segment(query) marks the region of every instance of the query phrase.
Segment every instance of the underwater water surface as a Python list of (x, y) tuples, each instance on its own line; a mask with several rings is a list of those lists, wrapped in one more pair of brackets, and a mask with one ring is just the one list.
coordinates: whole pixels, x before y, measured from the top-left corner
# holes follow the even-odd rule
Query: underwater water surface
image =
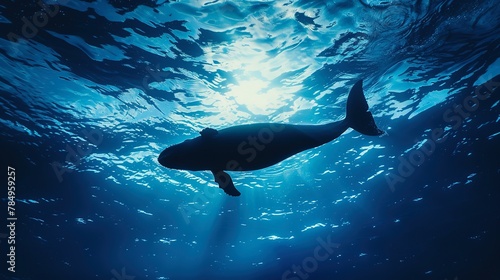
[[(23, 1), (5, 0), (0, 3), (0, 111), (2, 175), (0, 241), (1, 279), (292, 279), (500, 279), (500, 8), (497, 1), (420, 0), (368, 1), (113, 1), (95, 0)], [(197, 136), (203, 128), (221, 129), (236, 125), (264, 122), (299, 124), (320, 124), (343, 119), (348, 91), (358, 80), (363, 80), (365, 95), (376, 122), (386, 134), (376, 137), (362, 135), (351, 129), (330, 143), (298, 154), (268, 168), (249, 172), (229, 172), (242, 196), (229, 197), (218, 188), (211, 173), (167, 169), (156, 161), (162, 149)]]

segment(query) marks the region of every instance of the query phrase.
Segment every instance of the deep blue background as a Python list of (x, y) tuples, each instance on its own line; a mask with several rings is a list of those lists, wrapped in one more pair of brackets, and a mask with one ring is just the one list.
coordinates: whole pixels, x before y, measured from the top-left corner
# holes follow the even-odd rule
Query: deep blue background
[[(123, 272), (138, 279), (301, 279), (298, 274), (283, 278), (284, 273), (313, 255), (320, 239), (339, 243), (339, 247), (307, 275), (308, 279), (500, 279), (500, 160), (500, 105), (500, 9), (495, 1), (362, 1), (192, 2), (147, 1), (124, 4), (120, 1), (75, 1), (45, 2), (53, 13), (44, 21), (32, 18), (47, 12), (39, 4), (5, 1), (0, 4), (0, 84), (1, 168), (16, 167), (16, 274), (6, 271), (7, 239), (0, 239), (2, 276), (6, 279), (119, 279)], [(348, 90), (358, 80), (363, 78), (366, 97), (377, 122), (388, 134), (381, 137), (367, 137), (350, 130), (333, 142), (295, 156), (265, 170), (231, 174), (242, 196), (229, 198), (216, 187), (210, 172), (187, 172), (165, 169), (156, 162), (157, 155), (166, 147), (196, 136), (204, 127), (223, 128), (232, 125), (259, 122), (318, 124), (342, 119)], [(389, 188), (388, 176), (399, 176), (400, 157), (409, 160), (438, 127), (446, 130), (446, 138), (408, 177)], [(464, 117), (450, 112), (474, 96), (476, 91), (491, 94)], [(5, 221), (7, 187), (2, 196), (1, 220)], [(103, 139), (89, 142), (83, 130)], [(68, 168), (59, 178), (53, 167)], [(37, 20), (40, 26), (25, 27)]]

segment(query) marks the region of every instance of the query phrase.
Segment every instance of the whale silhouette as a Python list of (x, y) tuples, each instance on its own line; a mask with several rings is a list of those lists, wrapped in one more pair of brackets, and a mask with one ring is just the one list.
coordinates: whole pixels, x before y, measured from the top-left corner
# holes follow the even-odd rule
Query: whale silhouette
[(385, 133), (376, 127), (372, 114), (368, 110), (368, 105), (364, 96), (362, 86), (362, 79), (352, 87), (347, 100), (346, 117), (341, 121), (333, 122), (321, 125), (300, 125), (269, 123), (260, 123), (235, 126), (219, 130), (208, 128), (203, 129), (200, 136), (169, 147), (162, 151), (158, 158), (159, 163), (168, 168), (195, 171), (207, 170), (212, 172), (216, 183), (223, 189), (226, 194), (237, 197), (241, 194), (235, 187), (231, 178), (225, 171), (248, 171), (262, 169), (273, 165), (295, 154), (327, 143), (335, 139), (345, 132), (349, 127), (363, 134), (375, 136)]

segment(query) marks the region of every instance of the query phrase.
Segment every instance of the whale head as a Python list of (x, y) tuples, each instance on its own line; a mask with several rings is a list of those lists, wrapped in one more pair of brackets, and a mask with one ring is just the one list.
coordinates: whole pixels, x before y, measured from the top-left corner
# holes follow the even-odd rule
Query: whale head
[(162, 165), (168, 168), (176, 168), (177, 165), (179, 160), (181, 159), (180, 154), (176, 152), (176, 150), (174, 146), (166, 148), (162, 151), (158, 157), (158, 162)]
[(162, 151), (158, 157), (158, 162), (162, 165), (168, 168), (173, 169), (192, 170), (194, 171), (207, 169), (204, 167), (205, 161), (203, 155), (204, 146), (196, 139), (190, 139), (178, 144), (169, 147)]
[(184, 142), (179, 144), (171, 146), (163, 150), (158, 157), (158, 162), (162, 165), (168, 168), (175, 169), (181, 169), (187, 165), (186, 158), (188, 150)]

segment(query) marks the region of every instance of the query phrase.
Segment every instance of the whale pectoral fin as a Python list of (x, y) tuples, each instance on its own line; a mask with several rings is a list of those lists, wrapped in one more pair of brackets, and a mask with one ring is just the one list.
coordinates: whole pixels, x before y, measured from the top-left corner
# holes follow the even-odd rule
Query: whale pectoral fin
[(203, 129), (200, 133), (203, 138), (209, 138), (214, 136), (218, 134), (218, 131), (216, 129), (210, 128), (207, 128)]
[(233, 183), (232, 179), (229, 174), (221, 170), (217, 171), (215, 171), (211, 170), (213, 171), (211, 171), (214, 176), (215, 182), (219, 184), (219, 188), (223, 189), (225, 193), (231, 196), (240, 196), (241, 194), (235, 187)]

